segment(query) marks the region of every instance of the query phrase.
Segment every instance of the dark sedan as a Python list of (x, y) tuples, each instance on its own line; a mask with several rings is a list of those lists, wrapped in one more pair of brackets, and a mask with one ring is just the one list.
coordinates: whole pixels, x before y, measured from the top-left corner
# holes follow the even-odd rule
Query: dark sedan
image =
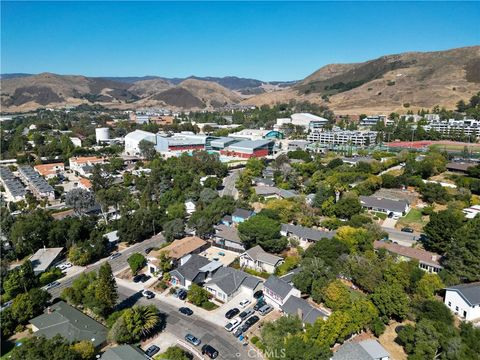
[(152, 357), (160, 351), (160, 349), (159, 347), (155, 345), (151, 345), (145, 352), (146, 355), (151, 358)]
[(185, 315), (189, 316), (193, 314), (193, 312), (190, 308), (186, 307), (181, 307), (180, 309), (179, 307), (179, 312)]
[(240, 313), (240, 310), (237, 308), (233, 308), (226, 312), (225, 316), (227, 319), (231, 319)]

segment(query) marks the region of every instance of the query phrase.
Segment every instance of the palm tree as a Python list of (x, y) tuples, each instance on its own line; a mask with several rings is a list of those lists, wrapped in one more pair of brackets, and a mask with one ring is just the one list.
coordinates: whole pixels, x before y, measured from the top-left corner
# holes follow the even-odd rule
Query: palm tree
[(152, 305), (147, 306), (135, 306), (132, 308), (126, 310), (123, 316), (124, 321), (127, 329), (134, 337), (138, 339), (149, 335), (153, 332), (159, 327), (161, 320), (158, 309)]

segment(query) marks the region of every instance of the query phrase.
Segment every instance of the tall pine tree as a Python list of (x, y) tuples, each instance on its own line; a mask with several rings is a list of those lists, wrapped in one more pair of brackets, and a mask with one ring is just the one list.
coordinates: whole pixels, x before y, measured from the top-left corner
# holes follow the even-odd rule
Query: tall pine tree
[(99, 313), (104, 316), (108, 315), (113, 309), (115, 307), (117, 299), (118, 299), (117, 286), (110, 264), (107, 262), (101, 266), (98, 273), (98, 278), (96, 283), (95, 296), (99, 310)]

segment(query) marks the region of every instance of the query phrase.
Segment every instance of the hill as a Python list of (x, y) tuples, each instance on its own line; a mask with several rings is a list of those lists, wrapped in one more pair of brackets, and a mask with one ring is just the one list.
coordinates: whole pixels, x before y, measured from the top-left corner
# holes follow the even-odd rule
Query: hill
[(135, 108), (149, 106), (163, 106), (179, 109), (213, 109), (229, 104), (239, 103), (259, 105), (294, 101), (307, 101), (327, 105), (338, 114), (382, 113), (414, 111), (421, 108), (431, 108), (436, 105), (453, 108), (459, 100), (466, 100), (480, 90), (480, 46), (476, 46), (433, 52), (414, 52), (383, 56), (366, 62), (347, 64), (328, 64), (300, 81), (286, 82), (264, 82), (256, 79), (233, 77), (210, 77), (164, 78), (156, 76), (132, 77), (88, 77), (76, 75), (60, 75), (45, 73), (36, 75), (22, 74), (1, 74), (1, 103), (3, 111), (16, 112), (33, 110), (39, 107), (58, 107), (68, 105), (76, 105), (87, 102), (122, 108)]
[(384, 56), (367, 62), (348, 64), (331, 64), (323, 67), (288, 89), (260, 95), (244, 100), (245, 103), (258, 105), (285, 102), (294, 99), (298, 101), (308, 101), (327, 105), (337, 113), (353, 114), (366, 113), (388, 113), (394, 111), (405, 112), (409, 109), (430, 108), (437, 105), (453, 108), (460, 99), (467, 99), (480, 90), (480, 46), (475, 46), (435, 52), (415, 52)]

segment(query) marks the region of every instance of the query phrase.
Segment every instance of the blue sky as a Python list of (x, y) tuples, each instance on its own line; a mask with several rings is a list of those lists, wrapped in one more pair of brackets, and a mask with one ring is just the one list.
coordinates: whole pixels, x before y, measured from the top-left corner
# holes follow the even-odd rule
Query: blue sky
[(47, 71), (62, 74), (79, 74), (91, 76), (132, 76), (155, 75), (168, 77), (201, 76), (225, 76), (229, 75), (270, 80), (287, 80), (302, 79), (325, 64), (365, 61), (382, 55), (410, 51), (432, 51), (480, 44), (480, 2), (294, 2), (31, 2), (2, 2), (1, 23), (1, 73), (19, 72), (36, 73)]

